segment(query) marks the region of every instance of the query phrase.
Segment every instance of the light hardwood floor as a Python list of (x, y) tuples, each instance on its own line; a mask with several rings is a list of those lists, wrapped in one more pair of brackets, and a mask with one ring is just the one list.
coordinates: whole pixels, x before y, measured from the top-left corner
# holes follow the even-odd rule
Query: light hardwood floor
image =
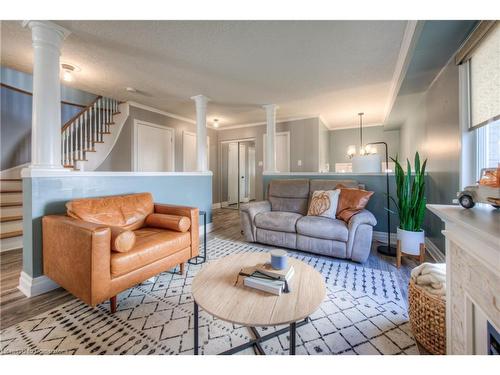
[[(0, 254), (0, 271), (1, 275), (0, 282), (0, 330), (37, 315), (75, 298), (70, 294), (61, 288), (33, 298), (26, 298), (17, 288), (22, 267), (22, 250), (13, 250)], [(207, 235), (208, 239), (215, 237), (231, 240), (243, 240), (240, 229), (238, 211), (229, 209), (215, 209), (213, 213), (213, 231)], [(411, 270), (416, 264), (415, 260), (404, 257), (401, 269), (395, 268), (395, 258), (386, 257), (378, 254), (376, 250), (378, 243), (374, 242), (371, 254), (365, 265), (368, 267), (395, 272), (402, 289), (403, 296), (406, 300), (407, 287)], [(427, 256), (427, 261), (433, 261)]]

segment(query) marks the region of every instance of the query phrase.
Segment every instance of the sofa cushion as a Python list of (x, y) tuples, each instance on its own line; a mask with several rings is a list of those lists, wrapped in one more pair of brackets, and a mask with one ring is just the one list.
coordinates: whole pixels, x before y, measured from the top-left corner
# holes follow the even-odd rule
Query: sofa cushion
[(298, 220), (303, 216), (297, 213), (287, 212), (272, 211), (270, 212), (264, 212), (260, 213), (255, 216), (255, 224), (257, 228), (267, 229), (269, 230), (285, 232), (294, 233), (296, 232), (296, 224)]
[(294, 179), (280, 180), (273, 180), (269, 183), (268, 198), (271, 205), (271, 211), (282, 211), (298, 213), (302, 215), (306, 214), (308, 206), (309, 190), (309, 180), (305, 179)]
[(122, 227), (126, 229), (134, 230), (142, 227), (147, 216), (152, 213), (154, 208), (153, 199), (150, 193), (135, 194), (94, 198), (77, 199), (66, 203), (67, 211), (68, 216), (89, 222), (111, 226)]
[(117, 277), (123, 275), (159, 260), (190, 246), (191, 242), (189, 232), (179, 232), (154, 228), (144, 228), (135, 231), (136, 238), (136, 242), (134, 246), (130, 251), (123, 253), (113, 252), (111, 255), (111, 277)]
[(341, 220), (327, 218), (320, 216), (305, 216), (298, 220), (296, 225), (298, 234), (300, 234), (311, 237), (347, 242), (348, 238), (348, 229), (346, 223)]

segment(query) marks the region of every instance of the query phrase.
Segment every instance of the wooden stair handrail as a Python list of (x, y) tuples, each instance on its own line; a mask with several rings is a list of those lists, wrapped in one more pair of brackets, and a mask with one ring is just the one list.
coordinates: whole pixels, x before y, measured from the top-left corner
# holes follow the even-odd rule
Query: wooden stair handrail
[(61, 133), (63, 133), (70, 125), (73, 122), (81, 115), (92, 107), (93, 107), (96, 102), (103, 97), (101, 96), (97, 96), (95, 100), (76, 114), (70, 119), (65, 123), (61, 130)]
[[(34, 95), (30, 92), (13, 86), (3, 83), (0, 82), (0, 87), (2, 87), (16, 92), (30, 96)], [(70, 105), (68, 106), (73, 106), (81, 108), (85, 108), (85, 105), (71, 102), (63, 100), (61, 100), (61, 104)]]

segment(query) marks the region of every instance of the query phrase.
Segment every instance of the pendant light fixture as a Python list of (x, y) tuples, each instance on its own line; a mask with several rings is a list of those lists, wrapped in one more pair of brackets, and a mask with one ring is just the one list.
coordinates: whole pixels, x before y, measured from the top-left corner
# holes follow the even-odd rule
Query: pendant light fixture
[(357, 152), (355, 144), (348, 146), (347, 151), (347, 157), (352, 160), (352, 173), (381, 173), (381, 160), (379, 155), (377, 155), (377, 150), (372, 144), (363, 144), (363, 118), (364, 112), (358, 112), (359, 120), (359, 135), (360, 139), (359, 148), (359, 152)]
[[(377, 153), (377, 152), (376, 148), (371, 146), (372, 145), (365, 145), (363, 142), (363, 118), (364, 112), (360, 112), (358, 113), (359, 119), (359, 133), (360, 139), (359, 150), (359, 154), (357, 154), (361, 156), (368, 155), (372, 155)], [(350, 145), (347, 149), (347, 156), (350, 160), (351, 159), (356, 156), (357, 152), (356, 147), (355, 145)]]

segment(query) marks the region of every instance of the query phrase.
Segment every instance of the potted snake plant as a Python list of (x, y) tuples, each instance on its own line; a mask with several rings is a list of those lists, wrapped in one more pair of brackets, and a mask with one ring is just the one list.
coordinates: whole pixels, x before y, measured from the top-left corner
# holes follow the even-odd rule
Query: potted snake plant
[(427, 160), (420, 164), (420, 157), (417, 151), (414, 160), (414, 165), (415, 173), (412, 179), (412, 171), (410, 163), (407, 158), (406, 165), (406, 174), (396, 155), (396, 159), (391, 158), (395, 164), (395, 177), (397, 197), (390, 197), (397, 208), (400, 223), (397, 229), (397, 238), (400, 242), (401, 250), (407, 254), (418, 255), (420, 246), (425, 241), (425, 234), (422, 228), (426, 206), (425, 187), (425, 171)]

